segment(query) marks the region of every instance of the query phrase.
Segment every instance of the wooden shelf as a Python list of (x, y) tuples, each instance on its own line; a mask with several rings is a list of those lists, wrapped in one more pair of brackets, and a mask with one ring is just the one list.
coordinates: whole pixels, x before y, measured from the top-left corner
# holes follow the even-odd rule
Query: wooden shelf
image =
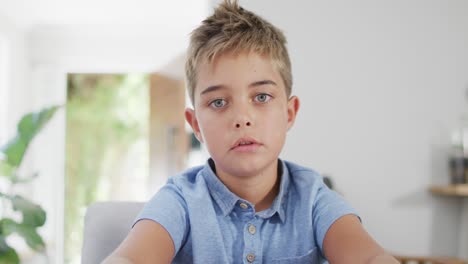
[(429, 189), (431, 193), (439, 195), (454, 196), (464, 197), (468, 197), (468, 184), (454, 184), (456, 185), (437, 186), (433, 186)]
[(399, 262), (404, 263), (423, 263), (444, 264), (467, 264), (463, 260), (455, 258), (447, 257), (420, 257), (406, 256), (402, 256), (394, 255), (394, 256)]

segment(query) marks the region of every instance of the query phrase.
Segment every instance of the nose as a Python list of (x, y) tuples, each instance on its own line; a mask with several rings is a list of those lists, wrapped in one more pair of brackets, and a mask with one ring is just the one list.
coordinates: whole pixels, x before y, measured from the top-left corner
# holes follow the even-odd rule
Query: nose
[(238, 129), (240, 128), (244, 128), (251, 127), (253, 124), (253, 119), (254, 119), (252, 115), (253, 114), (248, 108), (250, 107), (246, 106), (248, 107), (241, 108), (238, 110), (236, 116), (235, 114), (234, 123), (234, 127)]
[[(245, 123), (243, 122), (236, 122), (235, 126), (236, 128), (240, 128), (242, 123)], [(247, 127), (251, 126), (251, 122), (250, 121), (246, 121), (245, 124), (246, 128)]]
[(232, 102), (230, 109), (232, 120), (232, 124), (235, 129), (242, 129), (251, 127), (255, 125), (255, 120), (256, 112), (255, 108), (250, 101), (250, 99), (245, 96), (243, 96)]
[(233, 124), (236, 129), (245, 128), (253, 126), (253, 120), (254, 122), (253, 113), (253, 109), (251, 109), (249, 105), (244, 104), (240, 105), (240, 104), (235, 107), (237, 109), (233, 109), (234, 111), (234, 115), (235, 115)]

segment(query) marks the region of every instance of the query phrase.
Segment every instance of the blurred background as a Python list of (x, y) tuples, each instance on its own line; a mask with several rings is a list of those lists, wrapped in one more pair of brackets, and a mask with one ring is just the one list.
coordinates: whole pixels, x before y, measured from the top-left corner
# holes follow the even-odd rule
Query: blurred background
[[(405, 255), (441, 255), (468, 259), (468, 196), (444, 188), (453, 182), (449, 158), (453, 156), (454, 146), (463, 145), (463, 128), (467, 128), (468, 100), (468, 1), (459, 0), (333, 1), (283, 1), (249, 0), (240, 3), (271, 22), (286, 33), (293, 69), (293, 93), (299, 96), (302, 104), (295, 126), (290, 132), (281, 157), (315, 169), (331, 178), (336, 188), (359, 212), (367, 230), (386, 250)], [(208, 156), (206, 150), (197, 143), (183, 119), (183, 109), (189, 105), (185, 90), (183, 66), (189, 34), (211, 11), (218, 2), (213, 0), (171, 1), (124, 0), (114, 1), (0, 0), (0, 146), (16, 135), (16, 124), (25, 113), (53, 105), (64, 105), (31, 145), (21, 170), (26, 172), (39, 171), (39, 177), (19, 190), (47, 211), (47, 222), (39, 230), (47, 246), (47, 263), (80, 263), (84, 213), (88, 205), (96, 201), (146, 201), (165, 183), (168, 177), (185, 168), (203, 163)], [(37, 263), (39, 258), (19, 239), (11, 239), (26, 263)], [(467, 185), (466, 177), (456, 183)]]

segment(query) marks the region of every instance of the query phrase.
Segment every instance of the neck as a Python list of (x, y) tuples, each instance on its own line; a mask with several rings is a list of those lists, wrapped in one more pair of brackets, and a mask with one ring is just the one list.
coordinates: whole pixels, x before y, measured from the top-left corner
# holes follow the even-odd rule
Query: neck
[(253, 204), (257, 212), (263, 211), (271, 206), (275, 198), (279, 192), (280, 180), (280, 175), (278, 175), (278, 159), (256, 175), (248, 176), (230, 175), (227, 173), (217, 169), (216, 173), (218, 177), (225, 185), (229, 190), (241, 198), (246, 200)]

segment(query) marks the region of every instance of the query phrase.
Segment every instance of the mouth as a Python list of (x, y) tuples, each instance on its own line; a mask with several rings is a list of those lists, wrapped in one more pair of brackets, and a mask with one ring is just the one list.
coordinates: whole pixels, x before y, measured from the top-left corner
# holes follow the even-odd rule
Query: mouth
[(252, 138), (240, 138), (232, 145), (231, 150), (244, 151), (248, 151), (248, 152), (256, 150), (261, 144), (254, 139)]

